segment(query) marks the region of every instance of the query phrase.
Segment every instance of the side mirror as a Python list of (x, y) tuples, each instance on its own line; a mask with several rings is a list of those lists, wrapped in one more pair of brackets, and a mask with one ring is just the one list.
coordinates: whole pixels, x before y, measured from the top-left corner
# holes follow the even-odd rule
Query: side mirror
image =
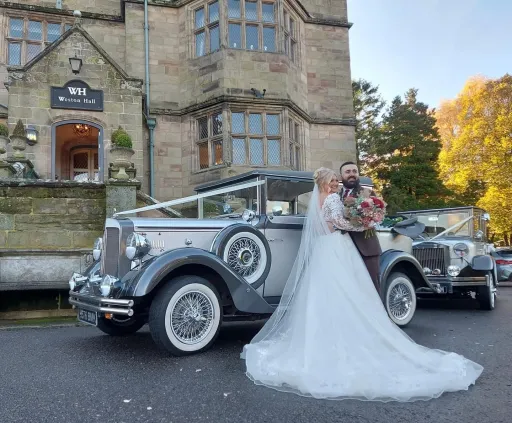
[(482, 216), (485, 221), (490, 221), (490, 214), (488, 213), (484, 213), (483, 216)]

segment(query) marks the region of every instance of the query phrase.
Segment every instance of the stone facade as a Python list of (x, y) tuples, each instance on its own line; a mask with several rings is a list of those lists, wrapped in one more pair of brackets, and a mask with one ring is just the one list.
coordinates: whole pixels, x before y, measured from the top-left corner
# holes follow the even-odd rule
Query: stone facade
[[(100, 125), (103, 133), (104, 169), (108, 168), (110, 143), (110, 134), (121, 125), (131, 136), (135, 153), (133, 160), (136, 167), (141, 168), (143, 159), (142, 100), (141, 81), (129, 77), (120, 69), (115, 67), (112, 60), (95, 46), (93, 40), (80, 27), (76, 27), (57, 44), (32, 66), (11, 70), (8, 101), (9, 113), (8, 121), (11, 131), (19, 118), (27, 125), (34, 125), (39, 132), (38, 144), (27, 148), (27, 158), (32, 160), (39, 175), (50, 180), (52, 175), (51, 163), (52, 125), (63, 121), (77, 119), (93, 122)], [(101, 89), (104, 94), (104, 111), (95, 113), (78, 110), (69, 111), (50, 108), (50, 86), (62, 86), (70, 80), (69, 58), (76, 56), (82, 60), (84, 64), (80, 79), (96, 89)]]
[[(62, 0), (60, 9), (52, 0), (21, 0), (0, 3), (0, 52), (0, 80), (0, 119), (12, 131), (18, 121), (38, 131), (37, 142), (28, 144), (24, 153), (40, 184), (39, 188), (15, 186), (17, 182), (5, 181), (1, 184), (0, 229), (0, 281), (5, 290), (14, 279), (15, 268), (24, 287), (31, 286), (30, 280), (40, 287), (57, 281), (62, 286), (70, 275), (63, 276), (72, 266), (83, 265), (82, 248), (90, 249), (94, 238), (101, 232), (104, 218), (117, 209), (190, 195), (198, 184), (262, 167), (307, 170), (325, 166), (337, 169), (342, 162), (356, 158), (346, 0), (150, 0), (148, 7), (148, 58), (145, 49), (145, 21), (143, 0)], [(123, 186), (109, 182), (113, 131), (122, 126), (132, 140), (135, 177)], [(64, 90), (75, 81), (103, 95), (103, 108), (78, 109), (52, 103), (52, 89)], [(49, 254), (61, 274), (50, 281), (42, 274), (22, 272), (26, 264)], [(83, 179), (96, 179), (95, 188), (70, 181)], [(78, 73), (71, 72), (70, 59), (82, 60)], [(78, 131), (92, 129), (84, 139)], [(153, 132), (147, 126), (150, 121), (157, 122)], [(74, 18), (73, 10), (80, 9), (81, 17)], [(73, 189), (59, 186), (66, 183), (73, 184)], [(153, 158), (149, 145), (153, 139)], [(7, 155), (14, 153), (9, 145)]]
[[(212, 4), (203, 0), (161, 0), (148, 2), (150, 98), (149, 112), (157, 121), (154, 137), (154, 197), (162, 201), (192, 193), (195, 184), (264, 165), (312, 170), (319, 166), (338, 167), (343, 160), (355, 158), (353, 118), (346, 0), (274, 0), (273, 19), (264, 18), (262, 2), (258, 2), (259, 17), (254, 19), (260, 27), (259, 44), (264, 44), (262, 28), (273, 28), (275, 41), (269, 52), (233, 48), (229, 27), (235, 22), (242, 30), (253, 24), (251, 19), (232, 19), (231, 0), (220, 0), (217, 26), (218, 48), (197, 57), (197, 10)], [(0, 76), (10, 81), (9, 91), (0, 88), (0, 102), (9, 106), (8, 121), (10, 128), (20, 117), (26, 125), (36, 125), (40, 132), (41, 143), (26, 150), (38, 174), (51, 179), (51, 126), (57, 121), (78, 118), (100, 124), (104, 130), (104, 167), (108, 167), (109, 134), (120, 125), (128, 130), (134, 142), (136, 153), (133, 159), (144, 191), (149, 193), (149, 134), (142, 115), (144, 87), (126, 81), (145, 80), (144, 10), (142, 1), (95, 0), (84, 5), (74, 0), (62, 0), (62, 9), (56, 9), (54, 1), (24, 1), (5, 4), (0, 9), (0, 23), (7, 35), (0, 46), (6, 53), (0, 62)], [(232, 113), (235, 109), (248, 112), (271, 112), (279, 115), (281, 144), (279, 161), (259, 160), (234, 163), (231, 137)], [(10, 36), (12, 18), (23, 18), (25, 23), (25, 40), (30, 21), (41, 21), (43, 30), (52, 22), (73, 25), (72, 11), (76, 8), (82, 11), (81, 27), (52, 49), (52, 43), (28, 70), (21, 71), (9, 66), (9, 43), (18, 42)], [(73, 78), (66, 60), (78, 51), (84, 65), (78, 77), (92, 88), (105, 90), (105, 108), (103, 112), (69, 112), (49, 108), (49, 85), (61, 86)], [(222, 160), (214, 160), (210, 156), (207, 170), (198, 145), (198, 118), (216, 110), (222, 112), (223, 128)], [(296, 163), (292, 163), (287, 143), (291, 136), (288, 123), (290, 117), (298, 124), (300, 152)], [(263, 98), (256, 98), (251, 88), (266, 92)], [(213, 26), (206, 23), (203, 28), (211, 39)], [(295, 43), (293, 57), (290, 51), (289, 38)], [(23, 40), (25, 52), (32, 41)], [(203, 9), (206, 16), (213, 12)]]

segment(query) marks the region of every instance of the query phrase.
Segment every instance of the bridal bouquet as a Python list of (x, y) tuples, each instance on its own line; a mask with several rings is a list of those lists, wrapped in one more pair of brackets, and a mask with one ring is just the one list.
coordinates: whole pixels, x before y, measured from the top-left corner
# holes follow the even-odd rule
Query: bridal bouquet
[(375, 235), (374, 227), (382, 222), (384, 219), (386, 211), (386, 203), (379, 197), (368, 195), (363, 192), (356, 197), (347, 197), (344, 201), (344, 214), (346, 219), (350, 221), (354, 225), (366, 227), (365, 234), (365, 238)]

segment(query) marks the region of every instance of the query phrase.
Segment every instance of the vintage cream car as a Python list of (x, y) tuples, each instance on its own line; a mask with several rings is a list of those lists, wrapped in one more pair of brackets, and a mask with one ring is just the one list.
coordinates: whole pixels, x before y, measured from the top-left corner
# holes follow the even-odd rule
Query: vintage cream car
[[(107, 334), (116, 335), (134, 333), (147, 322), (155, 344), (175, 355), (186, 355), (206, 350), (214, 342), (223, 321), (264, 319), (271, 315), (279, 301), (298, 251), (306, 208), (314, 185), (311, 172), (256, 170), (241, 175), (196, 187), (197, 195), (117, 214), (106, 220), (104, 235), (95, 242), (93, 252), (96, 262), (83, 274), (74, 274), (70, 280), (69, 302), (77, 309), (79, 321), (94, 325)], [(381, 258), (381, 273), (382, 299), (390, 317), (397, 325), (404, 326), (410, 322), (416, 310), (416, 292), (433, 292), (438, 288), (425, 278), (420, 264), (412, 254), (412, 238), (397, 233), (405, 230), (414, 236), (424, 229), (413, 220), (400, 223), (402, 231), (397, 228), (381, 228), (378, 235), (383, 251)], [(179, 218), (140, 217), (161, 208)]]
[(425, 226), (424, 232), (416, 236), (413, 243), (413, 254), (420, 262), (426, 276), (432, 283), (441, 288), (440, 294), (447, 296), (473, 297), (473, 293), (483, 310), (491, 310), (495, 309), (497, 289), (499, 283), (496, 263), (492, 256), (490, 245), (486, 240), (487, 226), (490, 216), (485, 210), (477, 207), (469, 206), (463, 207), (409, 211), (398, 213), (407, 219), (414, 218)]

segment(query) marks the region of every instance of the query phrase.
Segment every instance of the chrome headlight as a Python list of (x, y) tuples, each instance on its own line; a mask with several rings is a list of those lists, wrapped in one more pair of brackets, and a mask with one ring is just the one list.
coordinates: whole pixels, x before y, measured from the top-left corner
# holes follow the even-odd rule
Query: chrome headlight
[(469, 253), (469, 249), (467, 245), (463, 243), (458, 243), (454, 245), (453, 250), (456, 255), (460, 257), (464, 257), (468, 255)]
[(81, 275), (81, 274), (74, 272), (69, 281), (68, 282), (69, 286), (72, 291), (77, 287), (79, 287), (83, 285), (88, 279), (87, 277)]
[(95, 261), (99, 260), (99, 257), (100, 259), (103, 248), (103, 239), (101, 238), (97, 238), (94, 243), (93, 250), (93, 257)]
[(118, 279), (109, 275), (105, 275), (102, 279), (100, 285), (100, 291), (102, 296), (106, 297), (110, 295), (113, 289), (113, 286), (115, 282), (117, 282)]
[(151, 245), (149, 241), (145, 237), (137, 233), (133, 233), (128, 236), (127, 240), (126, 255), (128, 259), (133, 260), (137, 258), (141, 258), (148, 254), (151, 249)]
[(452, 265), (448, 267), (447, 271), (450, 276), (455, 277), (459, 275), (461, 270), (459, 266), (453, 265)]

